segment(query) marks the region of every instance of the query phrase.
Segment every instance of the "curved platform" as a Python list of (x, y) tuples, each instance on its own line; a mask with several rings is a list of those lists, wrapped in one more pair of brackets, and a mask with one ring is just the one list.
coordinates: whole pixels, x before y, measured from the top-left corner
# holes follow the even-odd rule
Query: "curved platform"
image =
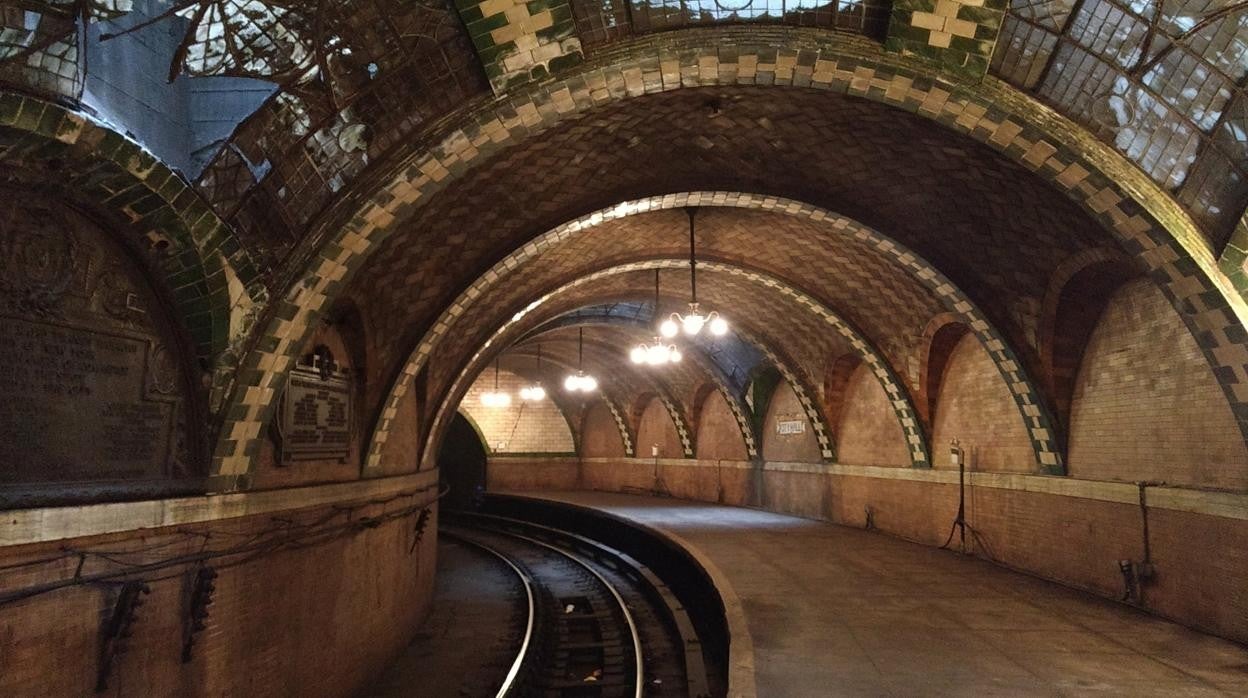
[(732, 695), (745, 697), (997, 695), (1022, 696), (1195, 696), (1248, 695), (1248, 648), (1177, 625), (1125, 606), (969, 557), (857, 529), (756, 510), (670, 499), (594, 492), (499, 492), (586, 507), (655, 529), (679, 543), (708, 568), (723, 597), (732, 635)]

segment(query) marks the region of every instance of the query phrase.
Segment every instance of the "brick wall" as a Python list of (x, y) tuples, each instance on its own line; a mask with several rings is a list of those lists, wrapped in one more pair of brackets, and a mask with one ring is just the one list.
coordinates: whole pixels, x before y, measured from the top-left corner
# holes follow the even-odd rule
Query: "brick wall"
[[(483, 394), (494, 389), (494, 372), (492, 368), (481, 374), (462, 400), (460, 410), (466, 413), (482, 433), (491, 452), (508, 453), (573, 453), (575, 449), (573, 436), (562, 413), (549, 396), (540, 401), (526, 402), (519, 399), (519, 391), (532, 382), (506, 370), (499, 372), (498, 389), (511, 394), (511, 404), (504, 408), (485, 407), (481, 400)], [(557, 388), (545, 386), (548, 392)]]
[(1069, 472), (1077, 477), (1128, 481), (1149, 480), (1196, 486), (1248, 489), (1248, 452), (1232, 413), (1194, 338), (1154, 283), (1142, 279), (1125, 284), (1112, 296), (1086, 347), (1072, 398), (1069, 456)]
[(845, 388), (839, 423), (836, 428), (838, 461), (852, 464), (909, 466), (910, 458), (904, 433), (884, 389), (865, 364), (859, 364), (850, 376)]
[(949, 443), (957, 437), (968, 460), (968, 467), (978, 470), (994, 471), (1035, 472), (1037, 468), (1034, 451), (1018, 409), (1000, 373), (978, 339), (972, 335), (966, 335), (955, 345), (945, 365), (934, 417), (931, 443), (934, 467), (951, 467)]
[[(1, 586), (7, 591), (71, 577), (78, 560), (62, 551), (110, 551), (115, 559), (133, 564), (231, 546), (256, 544), (256, 535), (284, 531), (308, 544), (220, 559), (216, 590), (204, 630), (196, 638), (190, 663), (181, 663), (181, 651), (189, 585), (195, 569), (186, 565), (132, 574), (130, 578), (148, 581), (152, 592), (144, 597), (124, 653), (118, 657), (105, 696), (338, 696), (356, 693), (409, 642), (431, 603), (436, 549), (436, 506), (421, 538), (415, 536), (416, 512), (381, 521), (376, 527), (350, 526), (351, 521), (403, 512), (427, 501), (431, 491), (415, 499), (403, 496), (384, 504), (343, 501), (330, 505), (218, 521), (55, 541), (0, 549)], [(95, 696), (101, 627), (111, 613), (116, 586), (73, 586), (4, 606), (0, 613), (0, 696)], [(116, 568), (114, 563), (88, 555), (83, 573)], [(346, 529), (323, 539), (300, 534), (334, 527)], [(51, 557), (60, 559), (50, 564), (11, 566)]]
[(696, 458), (704, 460), (746, 460), (748, 456), (740, 427), (733, 414), (726, 399), (720, 391), (711, 391), (705, 398), (699, 415), (696, 433)]
[(582, 456), (587, 457), (622, 457), (625, 452), (619, 429), (609, 409), (603, 401), (597, 401), (589, 406), (585, 414), (582, 431)]
[(642, 412), (637, 429), (637, 454), (641, 457), (651, 457), (653, 448), (657, 445), (659, 458), (680, 458), (683, 454), (683, 449), (670, 413), (658, 398), (652, 398)]
[(394, 425), (389, 432), (383, 448), (381, 462), (376, 471), (378, 475), (389, 475), (415, 471), (420, 464), (420, 440), (421, 436), (416, 392), (410, 389), (398, 402), (394, 419)]
[[(761, 437), (763, 445), (762, 452), (764, 460), (782, 462), (805, 462), (816, 463), (822, 461), (822, 455), (814, 432), (796, 395), (787, 382), (781, 381), (776, 387), (769, 403)], [(803, 433), (791, 434), (777, 434), (778, 422), (803, 422), (805, 427)]]

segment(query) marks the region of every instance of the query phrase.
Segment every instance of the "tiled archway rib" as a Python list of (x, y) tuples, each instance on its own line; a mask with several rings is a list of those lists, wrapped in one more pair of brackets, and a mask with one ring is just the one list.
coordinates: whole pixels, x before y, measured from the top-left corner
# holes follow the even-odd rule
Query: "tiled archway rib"
[[(832, 329), (844, 337), (872, 368), (873, 373), (890, 396), (893, 409), (906, 432), (913, 465), (927, 468), (931, 462), (925, 436), (907, 391), (877, 350), (857, 331), (812, 297), (767, 274), (720, 262), (704, 262), (699, 265), (701, 269), (743, 277), (751, 283), (767, 286), (783, 294), (818, 317)], [(468, 380), (480, 370), (481, 362), (499, 351), (496, 347), (516, 331), (527, 315), (558, 296), (595, 280), (632, 271), (660, 268), (680, 268), (688, 262), (684, 260), (648, 260), (605, 269), (572, 281), (532, 302), (500, 326), (465, 365), (446, 394), (447, 398), (440, 407), (432, 424), (429, 443), (435, 443), (448, 413), (448, 406), (458, 400)], [(366, 468), (380, 467), (382, 452), (392, 421), (393, 411), (388, 418), (383, 416), (374, 434)], [(821, 417), (813, 423), (826, 458), (833, 458), (830, 439)], [(817, 413), (817, 401), (808, 395), (798, 395), (806, 409)], [(408, 367), (403, 371), (404, 376), (413, 375), (418, 368)], [(387, 412), (397, 403), (397, 397), (387, 401)], [(419, 349), (415, 355), (427, 356), (433, 345), (422, 353)], [(400, 387), (397, 383), (393, 391), (398, 392)]]
[[(803, 30), (777, 30), (769, 46), (751, 45), (747, 39), (726, 47), (720, 39), (725, 31), (689, 33), (681, 51), (671, 51), (665, 37), (649, 37), (628, 43), (572, 77), (536, 86), (529, 92), (481, 108), (469, 126), (444, 132), (433, 139), (438, 144), (417, 155), (347, 221), (329, 222), (329, 244), (306, 253), (312, 262), (283, 309), (272, 318), (240, 374), (247, 378), (236, 389), (216, 450), (215, 467), (220, 474), (240, 474), (249, 469), (260, 429), (271, 415), (273, 398), (316, 316), (339, 292), (344, 280), (359, 269), (370, 250), (393, 232), (396, 222), (485, 157), (591, 108), (640, 95), (706, 85), (791, 85), (846, 94), (894, 106), (933, 120), (986, 145), (1054, 184), (1141, 258), (1194, 333), (1207, 338), (1201, 345), (1244, 429), (1248, 432), (1248, 340), (1243, 336), (1248, 304), (1219, 269), (1204, 237), (1180, 207), (1133, 166), (1094, 137), (1022, 93), (991, 79), (975, 85), (950, 82), (947, 76), (926, 73), (866, 45)], [(1045, 422), (1041, 403), (1023, 401), (1019, 407)], [(1061, 459), (1055, 451), (1042, 460), (1049, 469), (1061, 470)], [(1051, 430), (1035, 426), (1034, 438), (1053, 442)], [(793, 58), (804, 50), (815, 60), (798, 63)]]

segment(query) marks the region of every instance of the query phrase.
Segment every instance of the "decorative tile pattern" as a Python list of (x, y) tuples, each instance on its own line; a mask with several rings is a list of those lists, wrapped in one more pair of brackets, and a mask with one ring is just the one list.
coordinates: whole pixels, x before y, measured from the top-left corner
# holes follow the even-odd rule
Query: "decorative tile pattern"
[(581, 41), (575, 30), (570, 2), (565, 0), (458, 0), (456, 4), (492, 86), (498, 95), (515, 85), (544, 78), (582, 61)]
[(263, 304), (267, 296), (254, 265), (228, 229), (184, 181), (131, 140), (63, 107), (33, 98), (0, 91), (0, 180), (60, 190), (67, 200), (99, 209), (100, 215), (121, 216), (133, 233), (132, 245), (143, 252), (143, 260), (168, 293), (184, 326), (193, 341), (199, 358), (210, 365), (247, 330), (249, 309)]
[[(328, 242), (314, 253), (301, 281), (266, 328), (256, 351), (248, 357), (217, 450), (216, 468), (220, 473), (241, 473), (250, 467), (256, 436), (269, 417), (271, 399), (316, 316), (374, 248), (435, 193), (467, 172), (468, 164), (565, 120), (568, 115), (637, 95), (711, 84), (757, 84), (794, 85), (845, 94), (897, 107), (934, 120), (985, 145), (1055, 185), (1145, 263), (1200, 342), (1244, 430), (1248, 433), (1248, 358), (1243, 328), (1248, 309), (1241, 292), (1219, 273), (1200, 232), (1178, 206), (1144, 176), (1106, 146), (1027, 97), (993, 82), (971, 86), (894, 59), (840, 36), (834, 46), (810, 31), (772, 30), (770, 49), (755, 45), (739, 33), (739, 43), (725, 44), (726, 29), (709, 40), (691, 35), (676, 51), (677, 41), (663, 37), (632, 43), (627, 53), (587, 67), (565, 80), (539, 85), (501, 105), (486, 105), (473, 114), (471, 126), (451, 127), (420, 152), (345, 225), (334, 225)], [(797, 65), (799, 53), (814, 60)]]
[(606, 405), (617, 425), (624, 447), (625, 457), (635, 457), (634, 439), (627, 423), (623, 417), (616, 401), (608, 396), (607, 392), (601, 392), (601, 398)]
[(894, 5), (886, 45), (891, 50), (936, 61), (943, 68), (963, 74), (976, 79), (981, 78), (987, 73), (1008, 0), (898, 0)]

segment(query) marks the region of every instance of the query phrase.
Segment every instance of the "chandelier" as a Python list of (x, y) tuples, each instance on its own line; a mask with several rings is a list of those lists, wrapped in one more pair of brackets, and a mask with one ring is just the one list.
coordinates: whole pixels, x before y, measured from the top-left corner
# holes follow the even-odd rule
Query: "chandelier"
[[(662, 338), (656, 336), (651, 344), (643, 342), (635, 346), (630, 353), (630, 358), (633, 363), (654, 366), (680, 362), (682, 358), (682, 354), (674, 344), (664, 342)], [(660, 298), (659, 289), (659, 278), (660, 270), (655, 268), (655, 283), (654, 312), (657, 316)]]
[(511, 402), (511, 395), (499, 389), (499, 358), (496, 358), (495, 364), (494, 381), (493, 390), (484, 392), (480, 397), (480, 400), (483, 405), (490, 408), (503, 408), (509, 406)]
[(682, 329), (687, 336), (697, 336), (706, 326), (714, 336), (723, 336), (728, 332), (729, 326), (726, 320), (715, 311), (703, 315), (697, 299), (695, 235), (694, 223), (696, 207), (685, 207), (689, 220), (689, 255), (691, 294), (688, 313), (683, 315), (674, 312), (660, 325), (660, 332), (663, 337), (670, 338), (675, 337)]
[(583, 370), (583, 328), (578, 328), (578, 369), (576, 374), (566, 376), (564, 384), (565, 389), (570, 392), (576, 392), (589, 393), (595, 391), (598, 386), (598, 381), (591, 375), (586, 375)]
[[(540, 380), (532, 385), (521, 388), (519, 395), (521, 400), (534, 402), (542, 400), (546, 397), (546, 392), (540, 381)], [(540, 377), (541, 365), (541, 347), (539, 343), (537, 347), (537, 368), (538, 374)]]

